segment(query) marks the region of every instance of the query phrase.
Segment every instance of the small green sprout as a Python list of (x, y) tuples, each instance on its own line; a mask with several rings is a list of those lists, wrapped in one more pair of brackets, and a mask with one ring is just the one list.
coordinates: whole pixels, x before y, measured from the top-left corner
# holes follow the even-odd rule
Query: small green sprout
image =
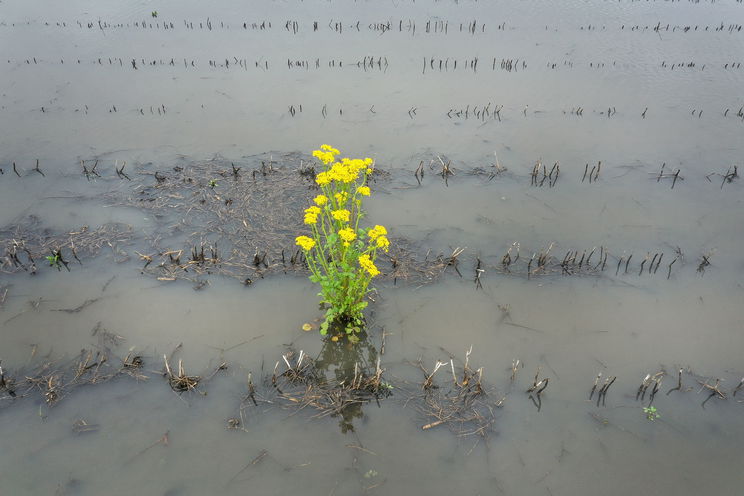
[(646, 417), (649, 421), (654, 421), (662, 416), (657, 412), (657, 411), (656, 407), (652, 406), (648, 406), (650, 407), (644, 407), (643, 410)]
[(59, 252), (54, 252), (53, 255), (47, 256), (46, 257), (46, 258), (49, 263), (51, 267), (57, 267), (59, 270), (61, 262), (61, 258)]
[[(49, 263), (50, 267), (56, 267), (60, 271), (63, 265), (69, 272), (68, 262), (64, 260), (62, 254), (61, 249), (57, 249), (50, 252), (52, 254), (45, 257)], [(73, 253), (74, 256), (74, 250)]]
[(208, 186), (212, 189), (214, 189), (217, 185), (217, 180), (215, 179), (211, 179), (208, 184)]
[(153, 11), (152, 10), (151, 15), (153, 18), (157, 18), (158, 17), (158, 13), (157, 11)]

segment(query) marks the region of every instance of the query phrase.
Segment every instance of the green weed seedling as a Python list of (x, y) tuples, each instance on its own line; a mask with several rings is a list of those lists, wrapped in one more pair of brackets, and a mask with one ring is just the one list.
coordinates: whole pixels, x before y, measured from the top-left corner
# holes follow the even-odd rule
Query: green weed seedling
[(51, 252), (51, 254), (45, 257), (49, 263), (51, 267), (56, 267), (60, 272), (63, 265), (69, 272), (68, 262), (63, 259), (61, 252), (62, 251), (58, 249)]
[(653, 406), (648, 406), (650, 407), (644, 407), (643, 410), (646, 417), (649, 421), (654, 421), (662, 416), (657, 412), (657, 408)]

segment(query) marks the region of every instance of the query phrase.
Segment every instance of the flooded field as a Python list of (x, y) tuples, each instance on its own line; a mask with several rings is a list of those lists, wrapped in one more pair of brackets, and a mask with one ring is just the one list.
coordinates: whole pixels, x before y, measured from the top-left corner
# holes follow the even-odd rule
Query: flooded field
[[(738, 468), (744, 431), (742, 328), (744, 112), (744, 4), (736, 0), (692, 1), (308, 1), (22, 2), (0, 1), (0, 436), (0, 494), (16, 494), (395, 494), (739, 494), (744, 484)], [(314, 195), (312, 149), (328, 141), (348, 155), (375, 158), (368, 221), (388, 226), (393, 247), (379, 265), (383, 274), (368, 310), (367, 338), (352, 350), (317, 336), (322, 313), (293, 238), (302, 232), (301, 210)]]

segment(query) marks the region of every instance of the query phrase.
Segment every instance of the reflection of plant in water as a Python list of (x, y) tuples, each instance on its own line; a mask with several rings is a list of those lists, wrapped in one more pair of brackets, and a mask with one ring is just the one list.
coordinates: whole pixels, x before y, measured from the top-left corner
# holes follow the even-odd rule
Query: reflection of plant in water
[(370, 369), (377, 359), (378, 353), (365, 330), (361, 330), (357, 336), (359, 341), (355, 344), (347, 339), (334, 340), (326, 339), (315, 363), (316, 369), (327, 372), (333, 371), (335, 380), (340, 383), (351, 380), (354, 376), (355, 370), (358, 372)]
[(365, 215), (362, 205), (362, 198), (371, 194), (370, 188), (365, 184), (373, 171), (373, 162), (371, 158), (359, 159), (342, 158), (336, 161), (340, 151), (328, 145), (323, 145), (312, 153), (323, 165), (323, 170), (316, 175), (315, 181), (321, 189), (321, 194), (315, 197), (312, 205), (304, 210), (304, 224), (311, 228), (311, 236), (297, 236), (296, 243), (305, 253), (308, 266), (311, 272), (310, 280), (321, 285), (321, 302), (326, 308), (325, 318), (320, 328), (321, 335), (326, 335), (331, 323), (341, 324), (345, 333), (350, 335), (360, 330), (363, 324), (363, 311), (367, 304), (365, 300), (371, 279), (381, 273), (375, 264), (378, 248), (388, 252), (390, 243), (387, 237), (387, 230), (382, 226), (377, 225), (371, 228), (360, 228), (360, 221)]
[(340, 416), (339, 425), (343, 434), (350, 432), (354, 432), (354, 428), (353, 423), (354, 419), (363, 417), (362, 407), (362, 403), (352, 403), (342, 408), (338, 413), (333, 414), (332, 416)]
[(653, 421), (661, 417), (661, 416), (657, 411), (656, 407), (652, 406), (648, 406), (650, 407), (644, 407), (643, 410), (645, 415), (646, 413), (646, 417), (649, 421)]
[[(358, 344), (351, 343), (348, 339), (336, 340), (326, 338), (318, 357), (314, 361), (301, 349), (299, 353), (292, 351), (285, 353), (276, 363), (270, 381), (272, 387), (278, 395), (277, 399), (287, 407), (307, 412), (315, 411), (311, 418), (338, 417), (342, 433), (354, 432), (353, 420), (362, 417), (362, 406), (370, 401), (383, 399), (390, 395), (392, 387), (383, 380), (383, 372), (377, 350), (369, 341), (366, 332), (360, 331)], [(249, 398), (257, 407), (256, 392), (249, 378)]]
[[(324, 375), (329, 384), (349, 385), (362, 384), (362, 377), (378, 377), (376, 396), (389, 396), (392, 388), (380, 378), (382, 372), (379, 368), (378, 352), (369, 339), (366, 331), (361, 330), (358, 335), (349, 337), (358, 338), (358, 342), (351, 342), (347, 339), (334, 340), (326, 339), (315, 363), (316, 370)], [(330, 416), (340, 416), (339, 423), (342, 433), (354, 432), (353, 420), (363, 416), (362, 405), (366, 402), (360, 397), (351, 399)]]

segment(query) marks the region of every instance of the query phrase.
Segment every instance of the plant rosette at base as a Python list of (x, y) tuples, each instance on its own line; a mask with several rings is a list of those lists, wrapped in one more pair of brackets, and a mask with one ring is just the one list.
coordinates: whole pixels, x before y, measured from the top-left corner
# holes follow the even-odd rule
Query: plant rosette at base
[(366, 321), (363, 315), (356, 321), (345, 321), (343, 317), (334, 320), (329, 322), (325, 329), (321, 323), (320, 329), (320, 333), (333, 343), (348, 343), (355, 344), (359, 342), (366, 333)]
[(309, 280), (320, 285), (321, 306), (326, 309), (324, 320), (320, 327), (320, 334), (327, 335), (332, 323), (348, 335), (358, 333), (364, 326), (363, 310), (367, 307), (366, 295), (371, 291), (370, 281), (381, 273), (375, 264), (379, 250), (388, 252), (390, 244), (385, 226), (377, 225), (370, 227), (360, 226), (364, 217), (363, 198), (372, 195), (367, 180), (374, 168), (374, 161), (369, 158), (362, 159), (338, 158), (340, 151), (328, 145), (323, 145), (312, 154), (322, 165), (322, 169), (314, 178), (321, 191), (304, 211), (304, 224), (310, 228), (310, 234), (296, 237), (296, 244), (304, 251), (311, 274)]

